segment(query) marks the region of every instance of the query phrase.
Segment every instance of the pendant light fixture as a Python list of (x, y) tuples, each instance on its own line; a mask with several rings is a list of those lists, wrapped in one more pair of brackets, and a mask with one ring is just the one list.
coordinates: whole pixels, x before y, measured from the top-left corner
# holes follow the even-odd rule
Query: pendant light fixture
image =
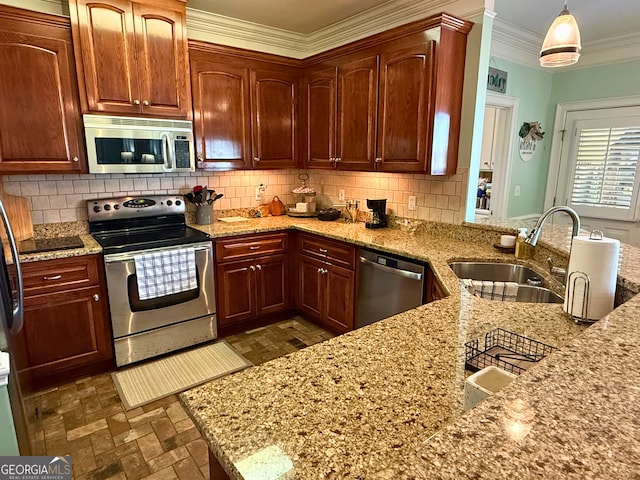
[(544, 39), (540, 54), (540, 65), (543, 67), (559, 67), (571, 65), (577, 63), (580, 55), (581, 45), (580, 34), (576, 20), (570, 13), (567, 8), (567, 2), (565, 0), (564, 9), (551, 25)]

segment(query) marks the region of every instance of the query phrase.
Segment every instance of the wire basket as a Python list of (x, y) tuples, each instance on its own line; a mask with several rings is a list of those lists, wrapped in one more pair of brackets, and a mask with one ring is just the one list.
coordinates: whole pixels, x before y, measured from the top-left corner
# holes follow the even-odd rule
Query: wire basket
[(465, 353), (466, 369), (473, 371), (478, 371), (490, 365), (496, 366), (510, 372), (518, 374), (522, 373), (533, 363), (537, 362), (557, 348), (503, 329), (498, 328), (485, 334), (483, 346), (480, 338), (465, 343)]

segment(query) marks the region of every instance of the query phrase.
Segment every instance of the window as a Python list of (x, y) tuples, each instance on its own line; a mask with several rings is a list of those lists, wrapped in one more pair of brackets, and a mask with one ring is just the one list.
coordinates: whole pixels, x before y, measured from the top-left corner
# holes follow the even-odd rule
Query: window
[(640, 188), (640, 173), (637, 168), (640, 161), (640, 116), (620, 116), (620, 111), (615, 109), (601, 110), (597, 116), (592, 110), (589, 119), (575, 119), (572, 125), (573, 141), (569, 161), (570, 165), (566, 195), (567, 203), (582, 215), (589, 217), (606, 219), (632, 221), (637, 219), (638, 192)]

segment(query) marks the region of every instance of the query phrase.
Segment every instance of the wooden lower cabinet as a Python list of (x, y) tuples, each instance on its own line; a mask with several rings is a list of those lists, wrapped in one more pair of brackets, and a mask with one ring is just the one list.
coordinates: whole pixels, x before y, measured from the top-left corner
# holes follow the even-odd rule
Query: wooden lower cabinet
[(217, 310), (218, 325), (225, 327), (258, 317), (286, 309), (289, 305), (287, 290), (288, 264), (286, 255), (281, 254), (217, 265), (217, 283), (219, 291)]
[(425, 303), (427, 303), (444, 298), (448, 295), (439, 281), (435, 275), (431, 268), (427, 267), (426, 286), (426, 294)]
[(302, 311), (313, 319), (321, 323), (334, 331), (342, 333), (352, 330), (354, 325), (355, 287), (355, 271), (334, 265), (328, 262), (315, 259), (306, 255), (300, 255), (299, 280), (300, 301), (299, 306)]
[[(16, 368), (22, 383), (28, 387), (39, 388), (53, 382), (70, 380), (78, 376), (92, 371), (109, 368), (113, 360), (111, 333), (107, 308), (107, 298), (101, 271), (100, 256), (88, 256), (23, 264), (25, 291), (24, 328), (11, 339), (15, 354)], [(83, 286), (74, 288), (74, 284)], [(87, 275), (81, 278), (83, 272)]]

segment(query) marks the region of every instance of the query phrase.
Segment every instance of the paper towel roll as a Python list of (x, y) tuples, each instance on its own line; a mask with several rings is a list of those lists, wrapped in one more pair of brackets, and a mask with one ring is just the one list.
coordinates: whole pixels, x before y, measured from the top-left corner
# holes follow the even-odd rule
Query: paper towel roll
[(567, 274), (567, 283), (564, 307), (564, 311), (576, 317), (582, 317), (585, 294), (585, 282), (579, 279), (573, 282), (575, 275), (570, 278), (571, 272), (582, 272), (589, 276), (589, 292), (587, 306), (587, 320), (598, 320), (608, 313), (613, 309), (616, 289), (620, 242), (616, 239), (597, 236), (580, 235), (573, 238)]

